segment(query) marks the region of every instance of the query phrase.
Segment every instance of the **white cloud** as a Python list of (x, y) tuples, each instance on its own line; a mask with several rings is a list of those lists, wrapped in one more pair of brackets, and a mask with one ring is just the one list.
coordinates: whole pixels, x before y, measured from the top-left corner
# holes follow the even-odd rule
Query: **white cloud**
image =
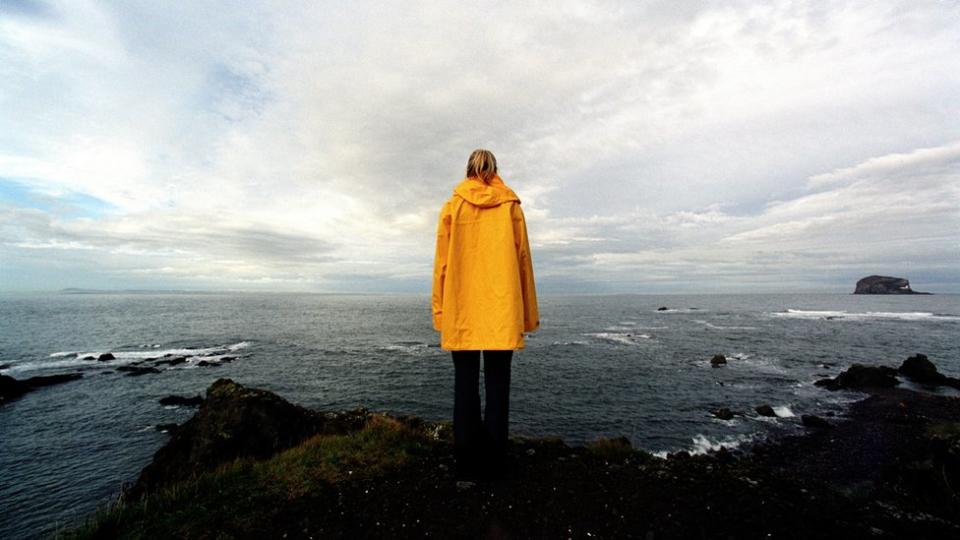
[[(241, 11), (208, 4), (62, 2), (32, 13), (0, 13), (0, 179), (47, 195), (94, 197), (110, 207), (79, 219), (0, 193), (0, 256), (24, 265), (69, 250), (93, 267), (152, 283), (321, 288), (381, 286), (423, 290), (430, 274), (436, 213), (460, 175), (468, 151), (481, 145), (496, 151), (506, 178), (523, 200), (539, 275), (567, 287), (586, 286), (584, 280), (640, 289), (647, 278), (680, 288), (696, 287), (711, 272), (730, 287), (817, 268), (898, 267), (909, 253), (919, 269), (960, 289), (960, 275), (943, 269), (956, 260), (956, 198), (960, 77), (960, 7), (942, 2), (820, 4), (815, 2), (634, 4), (570, 1), (548, 9), (518, 4), (466, 5), (461, 3), (290, 5), (251, 3)], [(870, 242), (871, 233), (897, 241)]]

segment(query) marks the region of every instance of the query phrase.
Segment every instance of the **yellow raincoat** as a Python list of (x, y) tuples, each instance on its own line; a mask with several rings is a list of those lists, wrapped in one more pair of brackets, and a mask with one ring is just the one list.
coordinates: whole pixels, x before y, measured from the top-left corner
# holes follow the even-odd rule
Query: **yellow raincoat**
[(540, 326), (533, 271), (524, 216), (517, 196), (497, 175), (487, 184), (475, 177), (462, 179), (441, 211), (437, 231), (432, 293), (433, 328), (441, 333), (441, 347), (445, 350), (511, 350), (524, 348), (523, 332), (532, 332)]

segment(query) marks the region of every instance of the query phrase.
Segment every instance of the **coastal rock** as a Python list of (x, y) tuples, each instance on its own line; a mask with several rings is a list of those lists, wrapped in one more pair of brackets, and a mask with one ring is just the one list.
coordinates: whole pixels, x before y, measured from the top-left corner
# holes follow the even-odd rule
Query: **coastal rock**
[(198, 366), (203, 367), (219, 367), (221, 363), (217, 362), (212, 362), (205, 360), (200, 360), (197, 364)]
[[(458, 488), (450, 440), (434, 441), (373, 414), (365, 430), (324, 445), (321, 438), (302, 445), (302, 450), (257, 463), (215, 471), (180, 489), (164, 490), (142, 504), (122, 504), (84, 530), (83, 537), (116, 538), (143, 536), (162, 538), (209, 538), (226, 535), (241, 538), (480, 538), (631, 538), (833, 538), (957, 538), (960, 521), (955, 491), (960, 440), (960, 402), (956, 398), (893, 388), (851, 405), (848, 418), (829, 429), (809, 429), (806, 433), (760, 442), (748, 453), (733, 451), (667, 453), (666, 460), (631, 452), (623, 439), (585, 447), (566, 447), (561, 440), (510, 439), (510, 474), (495, 481), (483, 478)], [(436, 510), (456, 507), (457, 513)]]
[(2, 363), (4, 364), (0, 364), (0, 370), (2, 370), (7, 369), (11, 367), (11, 364), (9, 363)]
[(667, 307), (663, 306), (660, 307), (656, 310), (659, 311), (667, 311), (668, 309)]
[(115, 358), (114, 354), (108, 353), (102, 353), (104, 354), (100, 354), (97, 358), (98, 361), (105, 361), (114, 360)]
[(161, 405), (175, 405), (194, 406), (198, 406), (202, 404), (204, 398), (200, 395), (189, 397), (174, 395), (169, 395), (159, 400)]
[(857, 283), (855, 289), (854, 294), (930, 294), (912, 290), (908, 280), (903, 278), (876, 275), (872, 275), (861, 279)]
[(716, 354), (711, 358), (710, 362), (712, 367), (720, 367), (727, 364), (727, 358), (722, 354)]
[(116, 367), (116, 371), (127, 372), (127, 376), (137, 376), (149, 373), (160, 373), (161, 370), (154, 367), (145, 367), (130, 365)]
[(801, 415), (801, 421), (803, 425), (807, 427), (821, 429), (834, 427), (829, 422), (822, 418), (818, 416), (814, 415)]
[(161, 359), (155, 361), (154, 365), (170, 364), (171, 366), (186, 362), (188, 358), (185, 356), (175, 356), (177, 357)]
[(5, 375), (0, 375), (0, 402), (5, 402), (19, 397), (30, 390), (22, 381), (19, 381), (13, 377)]
[(155, 427), (156, 430), (162, 432), (167, 432), (171, 433), (176, 431), (179, 426), (175, 423), (167, 423), (163, 424), (156, 424)]
[(724, 420), (730, 420), (734, 417), (736, 413), (735, 413), (728, 408), (723, 407), (718, 409), (711, 411), (714, 417)]
[(245, 387), (227, 378), (219, 378), (206, 390), (206, 398), (192, 417), (177, 428), (166, 445), (156, 452), (151, 463), (146, 466), (135, 483), (124, 489), (124, 499), (138, 499), (149, 490), (172, 481), (184, 479), (239, 457), (266, 458), (281, 450), (291, 447), (318, 433), (345, 433), (363, 428), (370, 414), (363, 408), (339, 413), (324, 413), (313, 411), (287, 401), (270, 391)]
[(95, 357), (91, 355), (87, 355), (79, 359), (84, 360), (96, 360), (96, 357)]
[(48, 386), (82, 378), (82, 373), (67, 373), (44, 376), (36, 376), (21, 380), (18, 380), (11, 376), (4, 375), (0, 375), (0, 403), (5, 403), (37, 388)]
[(935, 365), (924, 354), (917, 354), (906, 359), (897, 370), (900, 374), (908, 377), (914, 381), (922, 384), (939, 385), (945, 385), (960, 389), (960, 379), (949, 377), (940, 373)]
[(756, 407), (755, 406), (755, 410), (759, 415), (767, 417), (775, 417), (777, 416), (775, 412), (772, 407), (768, 404), (764, 404)]
[(867, 366), (860, 364), (853, 364), (848, 369), (832, 379), (828, 378), (819, 380), (813, 384), (824, 387), (830, 390), (847, 389), (881, 388), (891, 388), (901, 383), (896, 377), (897, 369), (881, 366)]

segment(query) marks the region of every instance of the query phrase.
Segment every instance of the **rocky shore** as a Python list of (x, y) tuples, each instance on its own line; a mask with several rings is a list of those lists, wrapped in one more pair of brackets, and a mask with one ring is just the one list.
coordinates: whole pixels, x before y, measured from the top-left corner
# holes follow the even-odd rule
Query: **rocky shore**
[(453, 474), (451, 424), (358, 409), (338, 412), (313, 411), (290, 403), (271, 392), (245, 387), (228, 379), (219, 379), (209, 387), (193, 418), (172, 430), (170, 440), (112, 506), (102, 508), (82, 526), (57, 533), (62, 538), (176, 537), (181, 538), (617, 538), (960, 538), (960, 398), (898, 388), (900, 378), (909, 378), (919, 385), (954, 385), (920, 354), (894, 368), (856, 366), (820, 384), (825, 389), (854, 388), (870, 394), (841, 419), (804, 418), (809, 433), (757, 444), (741, 452), (720, 451), (694, 456), (682, 451), (662, 459), (631, 447), (625, 438), (601, 439), (586, 446), (569, 446), (559, 439), (511, 439), (507, 474), (499, 480), (459, 483)]

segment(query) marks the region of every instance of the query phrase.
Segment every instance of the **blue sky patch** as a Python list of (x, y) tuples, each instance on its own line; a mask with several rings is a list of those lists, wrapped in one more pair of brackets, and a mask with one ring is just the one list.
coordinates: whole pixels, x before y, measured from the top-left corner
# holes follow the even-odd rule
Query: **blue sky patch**
[(100, 199), (85, 194), (74, 192), (68, 192), (58, 196), (49, 195), (38, 191), (33, 188), (25, 181), (6, 177), (0, 177), (0, 202), (11, 204), (21, 207), (38, 209), (64, 217), (75, 218), (83, 217), (96, 218), (100, 217), (114, 207), (114, 206)]

